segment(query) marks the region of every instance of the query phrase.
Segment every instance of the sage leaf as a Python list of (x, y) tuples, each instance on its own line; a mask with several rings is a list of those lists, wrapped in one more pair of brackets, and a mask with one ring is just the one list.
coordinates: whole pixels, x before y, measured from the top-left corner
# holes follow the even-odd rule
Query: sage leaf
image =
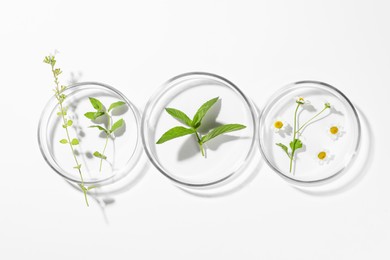
[(201, 143), (204, 143), (216, 137), (225, 133), (236, 131), (246, 128), (246, 126), (239, 124), (228, 124), (220, 126), (219, 126), (211, 130), (208, 134), (203, 136), (201, 139)]
[(122, 101), (119, 101), (112, 103), (109, 108), (108, 111), (109, 113), (112, 109), (125, 105), (126, 103)]
[(181, 126), (177, 126), (177, 127), (172, 128), (163, 134), (160, 138), (156, 143), (157, 144), (161, 144), (169, 140), (179, 137), (195, 133), (195, 130), (193, 129), (186, 128)]
[(192, 128), (193, 126), (196, 130), (201, 124), (201, 122), (204, 117), (210, 108), (218, 101), (219, 97), (216, 97), (204, 103), (198, 110), (194, 116), (193, 120), (192, 121)]
[(93, 126), (89, 126), (89, 128), (97, 128), (102, 131), (103, 131), (107, 134), (109, 134), (109, 131), (103, 127), (98, 125), (91, 125)]
[(104, 106), (103, 105), (98, 99), (91, 97), (89, 97), (90, 102), (94, 108), (98, 111), (102, 111), (104, 110)]
[(119, 129), (120, 128), (124, 125), (124, 120), (122, 119), (120, 119), (112, 125), (110, 132), (112, 133)]
[(173, 117), (182, 123), (190, 127), (192, 126), (192, 120), (183, 112), (177, 109), (173, 108), (166, 108), (165, 110)]
[(89, 119), (94, 120), (95, 119), (94, 114), (95, 116), (95, 112), (88, 112), (84, 114), (85, 117)]

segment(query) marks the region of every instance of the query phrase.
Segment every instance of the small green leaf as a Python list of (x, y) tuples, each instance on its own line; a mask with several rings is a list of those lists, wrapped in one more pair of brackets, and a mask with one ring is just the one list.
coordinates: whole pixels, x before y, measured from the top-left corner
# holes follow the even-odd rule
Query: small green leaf
[(60, 143), (65, 144), (69, 143), (68, 142), (68, 140), (64, 139), (60, 140)]
[(226, 133), (240, 130), (246, 128), (246, 126), (239, 124), (227, 124), (225, 125), (219, 126), (213, 129), (206, 135), (202, 137), (201, 142), (202, 143), (204, 143), (222, 134)]
[(98, 187), (94, 185), (92, 185), (87, 188), (88, 191), (93, 189)]
[(88, 112), (83, 115), (89, 119), (94, 120), (94, 118), (95, 112)]
[(119, 101), (112, 103), (109, 108), (108, 111), (109, 112), (113, 109), (121, 106), (126, 104), (126, 103), (122, 101)]
[(165, 110), (173, 117), (182, 123), (190, 127), (192, 126), (192, 120), (183, 112), (177, 109), (173, 108), (166, 108)]
[(109, 134), (109, 131), (103, 127), (102, 127), (98, 125), (91, 125), (93, 126), (89, 126), (89, 128), (97, 128), (102, 131), (103, 131), (107, 134)]
[(303, 147), (303, 143), (298, 139), (294, 139), (296, 140), (290, 142), (290, 146), (292, 150), (292, 151), (296, 151), (295, 150)]
[(193, 129), (189, 129), (181, 126), (177, 126), (177, 127), (172, 128), (163, 134), (160, 138), (156, 143), (157, 144), (161, 144), (169, 140), (183, 136), (195, 133), (195, 130)]
[(98, 111), (104, 111), (104, 107), (102, 103), (97, 99), (92, 97), (89, 97), (89, 99), (93, 107)]
[(290, 158), (290, 156), (288, 152), (288, 147), (281, 143), (276, 143), (277, 146), (281, 147), (284, 152), (286, 153), (289, 158)]
[(193, 126), (196, 130), (201, 124), (201, 122), (204, 117), (210, 108), (218, 101), (219, 97), (216, 97), (204, 103), (198, 110), (194, 116), (193, 120), (192, 121), (192, 128)]
[(81, 164), (78, 165), (73, 167), (75, 169), (79, 169), (80, 171), (81, 167)]
[(92, 154), (96, 157), (102, 159), (107, 159), (107, 157), (99, 152), (97, 151), (96, 151)]
[(78, 145), (79, 144), (79, 140), (77, 138), (73, 138), (71, 142), (72, 145)]
[(112, 133), (116, 131), (116, 130), (120, 128), (124, 125), (124, 121), (123, 119), (119, 119), (118, 121), (113, 124), (111, 129), (110, 132)]
[(73, 125), (73, 121), (72, 120), (68, 120), (67, 122), (67, 126), (72, 126)]

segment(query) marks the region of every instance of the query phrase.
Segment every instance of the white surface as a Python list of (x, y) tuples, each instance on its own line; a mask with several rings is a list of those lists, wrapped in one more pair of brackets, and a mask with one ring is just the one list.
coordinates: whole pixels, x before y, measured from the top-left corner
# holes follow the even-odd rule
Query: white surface
[[(390, 56), (390, 3), (386, 1), (192, 1), (140, 1), (136, 4), (116, 1), (4, 1), (0, 4), (0, 59), (1, 83), (0, 106), (2, 110), (0, 159), (1, 165), (0, 198), (0, 259), (284, 259), (390, 259), (390, 220), (388, 152), (388, 112)], [(236, 83), (260, 108), (274, 91), (290, 82), (306, 79), (321, 80), (338, 87), (352, 100), (368, 119), (373, 134), (367, 143), (371, 150), (359, 178), (340, 190), (328, 192), (305, 192), (294, 188), (263, 164), (251, 182), (236, 192), (218, 198), (198, 197), (180, 190), (152, 167), (138, 183), (106, 209), (109, 225), (105, 223), (100, 207), (95, 203), (86, 208), (81, 194), (76, 192), (52, 171), (43, 160), (37, 144), (36, 131), (40, 112), (51, 94), (51, 80), (47, 66), (42, 63), (43, 56), (55, 49), (60, 50), (59, 63), (64, 71), (64, 79), (92, 80), (109, 84), (119, 89), (141, 109), (155, 88), (173, 76), (187, 71), (209, 71), (223, 76)]]

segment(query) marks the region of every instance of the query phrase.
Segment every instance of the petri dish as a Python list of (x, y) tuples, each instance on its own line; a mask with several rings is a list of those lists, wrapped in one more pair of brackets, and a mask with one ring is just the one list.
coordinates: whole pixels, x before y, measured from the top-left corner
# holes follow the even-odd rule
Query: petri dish
[[(300, 81), (288, 85), (279, 90), (269, 99), (262, 112), (260, 118), (259, 136), (260, 150), (268, 165), (279, 175), (296, 184), (310, 184), (321, 183), (330, 180), (346, 171), (352, 164), (360, 146), (361, 128), (358, 115), (353, 105), (345, 95), (336, 88), (326, 83), (315, 81)], [(291, 155), (294, 147), (294, 156)], [(297, 104), (298, 99), (301, 104)]]
[[(75, 83), (67, 88), (64, 93), (67, 97), (63, 104), (67, 109), (67, 118), (73, 120), (73, 125), (67, 128), (71, 139), (75, 138), (79, 139), (79, 144), (74, 146), (74, 154), (80, 165), (85, 184), (99, 187), (117, 182), (126, 176), (136, 165), (142, 153), (142, 144), (140, 136), (140, 114), (136, 108), (124, 95), (114, 88), (105, 84), (94, 82)], [(42, 112), (38, 128), (38, 141), (42, 155), (51, 168), (62, 177), (68, 181), (77, 185), (82, 182), (78, 170), (74, 168), (76, 164), (69, 144), (63, 144), (59, 141), (67, 138), (61, 116), (58, 116), (59, 106), (56, 98), (52, 97), (47, 104)], [(89, 97), (97, 98), (108, 109), (111, 103), (122, 101), (126, 103), (110, 112), (111, 117), (110, 124), (106, 115), (93, 121), (84, 116), (85, 112), (96, 111), (92, 106)], [(120, 119), (124, 120), (123, 126), (118, 129), (107, 139), (107, 135), (99, 129), (89, 127), (93, 125), (98, 125), (107, 129)], [(104, 154), (107, 158), (102, 161), (93, 155), (97, 151), (102, 153), (107, 140), (107, 144)]]
[[(233, 177), (241, 173), (250, 159), (256, 143), (257, 129), (257, 114), (252, 102), (244, 95), (240, 89), (231, 82), (224, 78), (214, 74), (202, 72), (192, 72), (177, 76), (169, 80), (158, 89), (156, 93), (152, 96), (146, 106), (142, 117), (141, 130), (142, 139), (145, 150), (152, 164), (164, 175), (177, 184), (187, 188), (202, 187), (213, 187), (221, 185)], [(246, 125), (245, 129), (221, 135), (205, 143), (205, 156), (202, 156), (196, 137), (192, 134), (173, 139), (161, 144), (156, 144), (157, 140), (169, 129), (184, 125), (167, 113), (164, 108), (178, 108), (192, 118), (200, 106), (205, 102), (219, 96), (218, 101), (212, 106), (203, 119), (199, 132), (202, 137), (216, 127), (225, 124), (239, 124)]]

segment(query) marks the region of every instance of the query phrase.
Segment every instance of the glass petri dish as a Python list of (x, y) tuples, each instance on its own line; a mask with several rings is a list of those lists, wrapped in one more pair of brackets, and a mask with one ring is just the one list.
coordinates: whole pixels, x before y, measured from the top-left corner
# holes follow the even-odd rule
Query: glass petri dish
[[(68, 128), (70, 137), (79, 139), (79, 144), (74, 147), (74, 153), (81, 166), (82, 173), (85, 184), (99, 187), (116, 182), (124, 177), (135, 167), (142, 152), (142, 145), (140, 135), (140, 114), (134, 105), (122, 94), (114, 88), (105, 84), (94, 82), (84, 82), (69, 86), (64, 93), (67, 97), (63, 105), (68, 108), (67, 113), (67, 118), (73, 120), (73, 125)], [(82, 182), (78, 170), (73, 168), (76, 164), (69, 144), (63, 144), (58, 141), (67, 138), (66, 133), (63, 127), (62, 118), (57, 115), (59, 108), (57, 100), (52, 96), (42, 112), (38, 128), (38, 140), (41, 152), (45, 160), (53, 170), (68, 181), (78, 185)], [(112, 102), (123, 101), (125, 105), (111, 111), (112, 122), (124, 119), (124, 125), (112, 134), (108, 140), (105, 152), (107, 159), (102, 161), (100, 170), (100, 159), (92, 155), (96, 151), (102, 152), (106, 142), (106, 134), (96, 128), (90, 128), (91, 125), (99, 125), (107, 128), (107, 118), (102, 117), (93, 122), (84, 116), (85, 112), (94, 111), (88, 97), (98, 98), (107, 109)]]
[[(278, 91), (269, 99), (262, 112), (260, 119), (259, 137), (260, 149), (268, 165), (281, 176), (298, 184), (309, 184), (322, 183), (335, 177), (346, 171), (353, 161), (360, 145), (361, 129), (359, 118), (355, 108), (345, 95), (333, 86), (322, 82), (312, 81), (300, 81), (288, 85)], [(297, 111), (295, 132), (302, 145), (298, 145), (291, 163), (291, 155), (294, 136), (294, 112)], [(298, 107), (297, 99), (302, 98), (306, 103)], [(330, 108), (326, 108), (326, 103), (330, 104)], [(285, 148), (281, 146), (276, 144), (284, 144)], [(288, 149), (289, 156), (284, 150)], [(281, 121), (283, 126), (279, 129)]]
[[(249, 161), (254, 148), (255, 140), (257, 133), (257, 119), (256, 111), (251, 101), (231, 82), (217, 75), (200, 72), (181, 74), (169, 80), (151, 97), (145, 108), (142, 119), (141, 130), (142, 139), (146, 153), (154, 166), (163, 174), (177, 184), (187, 187), (211, 187), (219, 185), (233, 176), (238, 175)], [(218, 136), (205, 144), (205, 157), (202, 156), (195, 135), (189, 135), (174, 139), (162, 144), (156, 144), (157, 140), (169, 129), (176, 126), (184, 126), (165, 111), (167, 107), (179, 109), (192, 118), (200, 106), (205, 102), (219, 96), (218, 102), (212, 106), (205, 116), (199, 129), (200, 134), (204, 135), (214, 128), (222, 124), (243, 124), (247, 128)]]

